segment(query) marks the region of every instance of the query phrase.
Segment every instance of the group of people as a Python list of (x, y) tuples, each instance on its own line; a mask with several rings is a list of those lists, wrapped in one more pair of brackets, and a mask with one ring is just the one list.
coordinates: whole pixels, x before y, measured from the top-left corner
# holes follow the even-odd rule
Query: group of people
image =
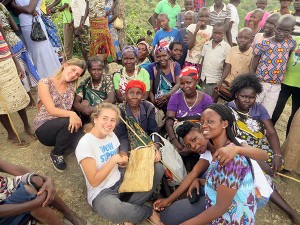
[[(73, 27), (69, 19), (73, 17), (76, 37), (82, 41), (82, 55), (85, 60), (72, 58), (72, 47), (62, 65), (50, 62), (57, 56), (50, 40), (35, 42), (30, 37), (32, 21), (42, 15), (49, 20), (41, 11), (40, 2), (32, 0), (27, 3), (23, 1), (10, 3), (12, 7), (20, 12), (19, 19), (25, 43), (11, 30), (17, 28), (4, 5), (0, 4), (1, 33), (0, 44), (1, 87), (0, 92), (0, 121), (8, 133), (8, 141), (19, 147), (30, 145), (16, 134), (9, 120), (9, 113), (18, 111), (27, 134), (38, 139), (42, 144), (53, 147), (50, 153), (51, 162), (58, 172), (64, 172), (67, 168), (64, 156), (70, 149), (75, 151), (76, 158), (86, 180), (88, 202), (94, 210), (106, 220), (127, 225), (137, 224), (147, 220), (154, 225), (197, 224), (255, 224), (255, 213), (270, 200), (290, 216), (294, 224), (300, 224), (300, 215), (283, 199), (270, 178), (284, 167), (288, 170), (300, 173), (297, 139), (290, 142), (299, 129), (299, 106), (298, 60), (300, 0), (295, 0), (293, 16), (286, 8), (286, 1), (281, 1), (280, 10), (269, 15), (265, 10), (267, 0), (258, 0), (256, 8), (245, 17), (245, 27), (238, 31), (239, 19), (236, 8), (241, 1), (231, 0), (227, 6), (220, 0), (215, 0), (215, 4), (208, 8), (204, 7), (205, 1), (184, 0), (186, 12), (181, 12), (176, 0), (161, 0), (150, 19), (156, 32), (151, 44), (144, 38), (139, 39), (137, 46), (125, 46), (119, 56), (123, 64), (119, 70), (111, 71), (107, 62), (116, 59), (117, 48), (110, 47), (107, 32), (112, 10), (105, 11), (105, 2), (63, 1), (58, 10), (64, 13), (64, 35), (68, 35)], [(48, 205), (58, 208), (72, 224), (89, 224), (86, 220), (79, 217), (56, 196), (51, 178), (43, 175), (32, 173), (27, 169), (1, 161), (0, 170), (15, 176), (12, 180), (5, 177), (0, 177), (1, 190), (0, 223), (25, 224), (31, 216), (42, 222), (52, 224), (63, 224), (57, 217), (50, 221), (48, 215), (54, 213)], [(152, 188), (147, 192), (118, 193), (132, 151), (146, 144), (154, 145), (155, 156), (153, 163), (154, 172)], [(161, 163), (160, 147), (164, 142), (155, 133), (166, 136), (171, 146), (177, 150), (188, 173), (176, 190), (171, 192), (164, 190), (164, 184), (168, 184), (168, 174)], [(281, 148), (275, 125), (288, 99), (292, 94), (292, 111), (288, 124), (286, 141)], [(28, 121), (25, 108), (31, 102), (23, 81), (27, 75), (27, 81), (38, 85), (37, 111), (33, 129)], [(52, 70), (41, 77), (35, 57)], [(55, 1), (47, 9), (53, 12), (59, 1)], [(152, 208), (145, 204), (150, 198), (155, 199)], [(87, 70), (90, 76), (77, 83)], [(189, 198), (177, 200), (186, 191)], [(220, 97), (228, 101), (223, 104), (217, 103)], [(116, 7), (117, 1), (111, 1), (112, 9)], [(81, 20), (76, 27), (76, 19)], [(47, 49), (50, 54), (42, 54)]]

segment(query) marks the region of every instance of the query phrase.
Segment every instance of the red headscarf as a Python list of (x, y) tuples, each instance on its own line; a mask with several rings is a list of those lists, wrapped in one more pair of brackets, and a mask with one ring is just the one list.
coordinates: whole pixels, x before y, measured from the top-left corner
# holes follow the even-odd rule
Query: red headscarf
[(198, 72), (196, 68), (191, 66), (188, 66), (186, 67), (181, 70), (179, 78), (185, 76), (189, 76), (196, 80), (198, 80)]
[(142, 93), (145, 93), (146, 89), (146, 87), (145, 83), (139, 80), (130, 80), (127, 85), (125, 89), (125, 93), (126, 92), (130, 89), (133, 88), (137, 88), (141, 89)]

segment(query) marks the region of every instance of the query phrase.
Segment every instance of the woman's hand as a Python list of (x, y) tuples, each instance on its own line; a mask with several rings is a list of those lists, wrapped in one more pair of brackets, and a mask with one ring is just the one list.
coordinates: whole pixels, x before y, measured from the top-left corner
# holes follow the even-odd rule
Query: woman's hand
[(168, 198), (161, 198), (163, 199), (159, 199), (154, 202), (153, 205), (154, 210), (159, 211), (161, 211), (165, 209), (165, 207), (169, 206), (172, 202), (171, 201), (170, 202)]
[(22, 80), (25, 76), (24, 70), (23, 69), (20, 65), (18, 61), (16, 59), (14, 60), (15, 62), (16, 68), (20, 79)]
[(38, 11), (34, 10), (32, 14), (34, 16), (38, 16), (39, 15)]
[(80, 127), (82, 126), (82, 122), (79, 116), (74, 112), (69, 112), (71, 113), (69, 119), (69, 123), (68, 130), (71, 132), (69, 133), (77, 132)]
[(218, 160), (220, 165), (223, 166), (224, 166), (231, 160), (235, 157), (235, 155), (239, 153), (239, 150), (240, 146), (226, 146), (219, 149), (214, 153), (213, 158), (214, 162), (216, 160)]
[(274, 154), (272, 162), (272, 169), (274, 174), (279, 171), (281, 170), (283, 162), (283, 160), (282, 156), (278, 154)]
[(157, 150), (155, 150), (155, 157), (154, 162), (159, 162), (161, 159), (161, 155), (159, 151)]
[(192, 192), (195, 188), (197, 191), (198, 196), (200, 193), (200, 185), (199, 180), (197, 177), (191, 184), (188, 190), (187, 195), (188, 196), (192, 197)]

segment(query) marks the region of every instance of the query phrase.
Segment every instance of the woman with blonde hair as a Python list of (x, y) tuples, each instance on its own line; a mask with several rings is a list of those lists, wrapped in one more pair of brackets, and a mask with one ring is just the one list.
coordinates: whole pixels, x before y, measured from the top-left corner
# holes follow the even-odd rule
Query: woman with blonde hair
[(81, 129), (82, 123), (80, 117), (75, 112), (71, 110), (75, 95), (76, 85), (78, 78), (84, 74), (86, 67), (85, 61), (74, 58), (69, 60), (61, 66), (54, 76), (49, 78), (44, 78), (39, 81), (38, 88), (38, 112), (34, 120), (35, 133), (41, 143), (47, 146), (54, 146), (54, 148), (51, 152), (50, 157), (55, 169), (60, 172), (63, 172), (66, 168), (66, 164), (63, 156), (67, 149), (76, 145), (79, 139), (82, 135)]
[(144, 204), (150, 197), (160, 182), (163, 172), (154, 174), (153, 186), (151, 190), (146, 192), (130, 193), (130, 197), (125, 193), (120, 194), (118, 190), (122, 181), (121, 173), (118, 167), (126, 167), (128, 162), (128, 157), (125, 152), (120, 151), (122, 147), (117, 137), (113, 131), (120, 117), (120, 111), (118, 107), (110, 103), (102, 103), (96, 107), (97, 111), (92, 114), (91, 123), (87, 125), (86, 133), (80, 140), (75, 152), (77, 158), (86, 180), (87, 190), (87, 198), (88, 202), (98, 214), (102, 216), (103, 218), (112, 222), (127, 225), (139, 224), (148, 218), (152, 224), (161, 225), (159, 214), (149, 207)]

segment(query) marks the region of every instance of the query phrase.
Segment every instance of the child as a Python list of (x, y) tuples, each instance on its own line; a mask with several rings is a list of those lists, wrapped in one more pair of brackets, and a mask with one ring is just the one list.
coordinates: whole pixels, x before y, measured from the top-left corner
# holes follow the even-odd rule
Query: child
[(92, 114), (91, 122), (86, 128), (87, 132), (80, 141), (76, 149), (76, 157), (85, 177), (87, 189), (88, 203), (92, 206), (94, 210), (104, 218), (115, 223), (123, 223), (127, 225), (139, 224), (148, 218), (153, 223), (159, 225), (163, 225), (160, 221), (159, 214), (144, 204), (149, 199), (156, 188), (158, 186), (163, 175), (163, 169), (161, 164), (155, 162), (154, 167), (160, 171), (154, 174), (152, 189), (146, 192), (133, 193), (127, 201), (121, 201), (118, 191), (122, 181), (121, 173), (118, 167), (126, 167), (128, 162), (128, 157), (127, 153), (123, 151), (119, 151), (120, 143), (114, 132), (115, 127), (121, 115), (118, 106), (108, 103), (103, 103), (97, 106), (97, 111)]
[(262, 42), (262, 40), (265, 40), (270, 38), (274, 36), (274, 34), (278, 19), (280, 18), (280, 14), (278, 13), (273, 13), (275, 14), (271, 14), (266, 21), (264, 27), (263, 26), (264, 33), (257, 33), (254, 38), (252, 45), (252, 48), (254, 48), (256, 44)]
[(225, 29), (225, 25), (221, 22), (217, 22), (213, 28), (212, 35), (212, 39), (204, 44), (201, 55), (202, 59), (201, 66), (202, 64), (202, 72), (201, 77), (202, 83), (202, 87), (205, 93), (212, 95), (213, 90), (216, 86), (220, 80), (222, 75), (224, 66), (225, 60), (230, 48), (230, 45), (224, 41)]
[[(1, 189), (0, 194), (0, 212), (1, 210), (0, 224), (28, 224), (28, 221), (33, 217), (41, 223), (53, 225), (64, 225), (62, 221), (50, 207), (50, 205), (54, 207), (62, 213), (68, 221), (75, 225), (91, 224), (84, 219), (81, 218), (64, 203), (55, 193), (55, 188), (52, 179), (43, 175), (32, 173), (26, 168), (9, 163), (3, 160), (0, 160), (0, 171), (15, 176), (12, 180), (12, 178), (0, 176), (0, 185)], [(33, 224), (30, 221), (29, 224)]]
[(89, 26), (90, 26), (88, 14), (89, 12), (89, 7), (86, 1), (84, 0), (72, 0), (71, 5), (71, 7), (73, 15), (74, 22), (75, 36), (78, 41), (80, 49), (85, 60), (86, 62), (88, 59), (89, 49), (90, 45), (89, 40), (90, 40), (89, 31)]
[(169, 46), (170, 43), (174, 41), (179, 41), (179, 35), (178, 30), (170, 27), (169, 24), (169, 19), (167, 15), (163, 13), (162, 13), (158, 15), (158, 21), (161, 28), (161, 30), (157, 31), (152, 42), (152, 46), (154, 47), (158, 44), (162, 46)]
[[(177, 20), (176, 25), (177, 29), (179, 30), (185, 27), (186, 27), (185, 24), (185, 13), (189, 11), (192, 11), (193, 13), (194, 5), (194, 0), (185, 0), (184, 3), (185, 10), (184, 12), (180, 12), (177, 16)], [(192, 15), (194, 16), (193, 20), (197, 21), (197, 14)]]
[(179, 42), (181, 42), (183, 49), (183, 53), (181, 57), (178, 61), (181, 67), (182, 68), (183, 68), (185, 59), (187, 55), (188, 50), (187, 41), (187, 27), (195, 22), (195, 15), (194, 11), (190, 11), (192, 10), (185, 12), (184, 22), (184, 26), (183, 28), (179, 30)]
[(262, 19), (264, 12), (264, 11), (260, 9), (257, 9), (253, 11), (250, 17), (250, 20), (247, 27), (248, 27), (252, 29), (254, 34), (256, 34), (260, 32), (261, 28), (259, 27), (259, 23)]
[(268, 40), (264, 40), (256, 45), (254, 49), (254, 57), (250, 68), (251, 68), (250, 72), (255, 72), (258, 77), (262, 80), (263, 91), (257, 98), (257, 102), (261, 103), (267, 110), (271, 118), (276, 105), (281, 87), (280, 85), (283, 80), (290, 52), (294, 50), (296, 46), (296, 42), (292, 39), (290, 35), (293, 30), (296, 23), (295, 17), (291, 15), (285, 15), (280, 17), (275, 32), (275, 36)]
[(185, 60), (184, 67), (187, 66), (191, 66), (195, 67), (199, 73), (201, 68), (200, 66), (201, 58), (202, 60), (201, 53), (204, 44), (209, 40), (212, 34), (213, 27), (209, 25), (207, 25), (209, 22), (209, 9), (207, 8), (201, 8), (199, 11), (198, 16), (199, 20), (197, 24), (192, 24), (186, 29), (188, 30), (187, 37), (187, 43), (189, 50)]
[[(247, 73), (249, 73), (250, 69), (250, 64), (253, 56), (252, 51), (253, 53), (253, 50), (251, 46), (251, 43), (253, 39), (253, 31), (249, 28), (242, 28), (239, 32), (237, 38), (237, 42), (238, 46), (231, 47), (229, 51), (225, 61), (226, 65), (223, 72), (222, 77), (216, 88), (218, 89), (223, 85), (229, 92), (229, 88), (231, 83), (234, 78), (240, 75)], [(217, 102), (219, 96), (215, 95), (214, 96), (214, 102)], [(225, 84), (222, 83), (225, 81)]]
[[(264, 27), (264, 24), (267, 19), (268, 18), (270, 14), (266, 11), (265, 10), (265, 9), (267, 5), (267, 0), (257, 0), (256, 3), (257, 10), (258, 9), (262, 9), (264, 12), (262, 20), (259, 23), (259, 27), (262, 28)], [(250, 17), (253, 11), (250, 12), (249, 11), (245, 18), (244, 25), (244, 27), (248, 27), (248, 25), (250, 21)]]

